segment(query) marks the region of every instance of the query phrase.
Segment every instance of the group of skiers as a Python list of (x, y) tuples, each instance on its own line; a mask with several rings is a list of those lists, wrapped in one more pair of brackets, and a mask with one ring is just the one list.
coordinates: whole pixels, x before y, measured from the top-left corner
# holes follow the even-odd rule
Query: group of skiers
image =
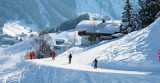
[[(35, 59), (35, 53), (33, 51), (29, 53), (27, 58), (31, 60), (34, 59)], [(94, 66), (94, 68), (98, 68), (97, 67), (98, 60), (95, 58), (94, 62), (93, 60)], [(52, 51), (51, 56), (52, 56), (52, 60), (55, 60), (56, 54), (54, 51)], [(69, 64), (71, 64), (72, 56), (71, 52), (68, 57), (69, 59), (68, 65)]]
[(31, 59), (29, 60), (35, 59), (35, 54), (32, 50), (32, 52), (28, 53), (27, 59)]
[[(98, 61), (96, 57), (95, 60), (91, 63), (94, 63), (94, 67), (96, 70), (97, 66)], [(68, 57), (69, 58), (69, 62), (67, 63), (71, 64), (72, 54), (70, 53)]]
[[(53, 51), (51, 55), (52, 55), (52, 60), (55, 60), (56, 55), (57, 54)], [(68, 61), (69, 65), (71, 62), (72, 56), (71, 52), (68, 57), (69, 59), (69, 63)]]
[[(40, 57), (36, 57), (35, 54), (35, 52), (33, 51), (29, 53), (28, 52), (27, 59), (33, 60), (31, 59), (36, 59), (36, 58), (40, 59)], [(54, 51), (52, 51), (51, 56), (52, 56), (52, 60), (55, 60), (56, 54)]]

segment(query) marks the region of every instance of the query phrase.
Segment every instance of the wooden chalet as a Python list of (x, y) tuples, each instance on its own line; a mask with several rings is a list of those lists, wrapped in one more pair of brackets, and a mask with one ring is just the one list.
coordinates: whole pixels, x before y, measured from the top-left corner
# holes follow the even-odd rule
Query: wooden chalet
[[(103, 41), (103, 40), (111, 40), (111, 39), (119, 38), (117, 36), (114, 36), (114, 34), (110, 34), (110, 33), (93, 33), (94, 32), (78, 31), (78, 34), (79, 36), (88, 36), (88, 39), (90, 41), (90, 44), (93, 44), (96, 43), (96, 41), (100, 42), (99, 41)], [(94, 43), (92, 43), (93, 41)], [(115, 35), (117, 32), (116, 32)], [(99, 39), (97, 40), (97, 39)]]
[(98, 43), (101, 41), (105, 40), (109, 40), (117, 38), (118, 36), (114, 34), (120, 33), (119, 32), (119, 24), (117, 24), (113, 22), (109, 21), (110, 22), (95, 21), (96, 22), (92, 21), (86, 20), (88, 21), (83, 21), (78, 25), (77, 26), (78, 31), (79, 29), (78, 34), (80, 37), (81, 35), (81, 45), (89, 46), (90, 45)]

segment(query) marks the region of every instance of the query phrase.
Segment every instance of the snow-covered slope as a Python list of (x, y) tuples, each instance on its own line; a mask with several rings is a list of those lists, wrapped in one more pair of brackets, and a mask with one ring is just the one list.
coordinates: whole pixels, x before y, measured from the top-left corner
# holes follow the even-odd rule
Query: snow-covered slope
[[(0, 66), (0, 82), (7, 83), (14, 82), (29, 83), (27, 82), (34, 83), (54, 83), (52, 82), (61, 83), (73, 83), (77, 82), (92, 83), (98, 83), (111, 82), (120, 83), (118, 82), (127, 83), (133, 83), (138, 82), (147, 83), (159, 83), (160, 79), (160, 66), (158, 60), (157, 52), (160, 48), (159, 38), (157, 38), (160, 33), (159, 34), (160, 28), (159, 29), (160, 23), (160, 18), (157, 19), (157, 20), (148, 27), (142, 30), (135, 32), (129, 34), (119, 39), (114, 40), (110, 41), (105, 41), (95, 45), (85, 48), (77, 46), (72, 48), (60, 55), (56, 57), (54, 61), (50, 58), (44, 59), (27, 60), (21, 59), (23, 60), (20, 64), (19, 61), (20, 55), (24, 56), (25, 54), (25, 49), (30, 47), (25, 46), (30, 44), (27, 44), (27, 41), (23, 42), (12, 47), (6, 49), (2, 51), (3, 53), (0, 57), (0, 64), (4, 64)], [(97, 58), (99, 62), (98, 63), (98, 69), (93, 69), (92, 64), (93, 66), (92, 61), (96, 58)], [(11, 56), (2, 56), (7, 52), (15, 49), (19, 47), (19, 50), (13, 51)], [(68, 58), (67, 58), (70, 52), (71, 52), (73, 56), (72, 59), (72, 63), (68, 65)], [(66, 31), (65, 34), (61, 35), (59, 33), (59, 38), (63, 38), (61, 36), (66, 35)], [(69, 31), (70, 35), (71, 36), (75, 35)], [(5, 65), (9, 65), (9, 68), (5, 66)]]
[[(33, 0), (35, 1), (29, 0), (18, 0), (14, 1), (10, 0), (1, 0), (0, 3), (0, 27), (4, 26), (2, 25), (4, 24), (10, 20), (25, 20), (26, 24), (37, 24), (39, 29), (50, 28), (51, 28), (58, 25), (62, 22), (70, 18), (73, 18), (80, 14), (85, 13), (91, 13), (89, 14), (93, 17), (101, 15), (109, 19), (116, 19), (116, 20), (120, 19), (123, 11), (123, 5), (125, 4), (125, 0), (68, 0)], [(137, 9), (138, 5), (137, 0), (130, 0), (133, 4), (134, 8)]]
[[(7, 70), (2, 76), (0, 73), (0, 82), (5, 83), (15, 83), (19, 82), (20, 83), (102, 83), (107, 82), (112, 83), (112, 82), (117, 83), (121, 82), (124, 83), (133, 83), (137, 82), (148, 83), (157, 83), (160, 81), (158, 76), (153, 76), (134, 74), (118, 74), (103, 72), (98, 72), (101, 70), (97, 69), (97, 70), (92, 68), (87, 70), (93, 70), (91, 71), (75, 70), (71, 69), (67, 69), (50, 66), (46, 66), (41, 64), (36, 64), (32, 62), (28, 61), (29, 62), (22, 62), (22, 63), (15, 66), (15, 68), (10, 69), (10, 71)], [(69, 66), (66, 64), (62, 64), (63, 66), (67, 66), (73, 68), (76, 66), (74, 65), (69, 65)], [(110, 72), (115, 72), (117, 71), (109, 70), (107, 71)], [(50, 60), (49, 60), (51, 64), (54, 64), (54, 62)], [(123, 72), (122, 70), (121, 72)]]
[[(140, 69), (144, 67), (144, 68), (148, 68), (148, 70), (156, 69), (160, 68), (159, 62), (158, 59), (158, 50), (160, 50), (160, 42), (159, 44), (160, 39), (158, 37), (160, 29), (159, 27), (160, 25), (160, 18), (158, 19), (148, 27), (140, 31), (137, 31), (129, 34), (118, 40), (111, 42), (109, 41), (103, 42), (97, 45), (95, 45), (94, 49), (93, 46), (88, 50), (83, 50), (85, 51), (78, 54), (76, 54), (74, 55), (78, 57), (75, 57), (75, 63), (80, 64), (91, 64), (92, 61), (96, 58), (98, 58), (101, 62), (99, 63), (102, 63), (101, 67), (105, 68), (109, 67), (111, 63), (114, 63), (110, 66), (114, 67), (113, 64), (116, 65), (114, 64), (121, 66), (127, 66), (132, 68), (137, 67), (135, 68), (140, 67)], [(119, 67), (119, 69), (123, 68), (124, 67)], [(105, 64), (108, 65), (108, 66), (103, 65)], [(77, 61), (81, 61), (82, 62), (77, 62)]]
[(3, 30), (3, 34), (5, 34), (15, 37), (19, 35), (26, 34), (27, 34), (31, 31), (30, 28), (32, 26), (33, 28), (33, 25), (28, 25), (25, 24), (19, 21), (14, 21), (16, 22), (9, 22), (5, 24), (4, 25), (2, 29)]

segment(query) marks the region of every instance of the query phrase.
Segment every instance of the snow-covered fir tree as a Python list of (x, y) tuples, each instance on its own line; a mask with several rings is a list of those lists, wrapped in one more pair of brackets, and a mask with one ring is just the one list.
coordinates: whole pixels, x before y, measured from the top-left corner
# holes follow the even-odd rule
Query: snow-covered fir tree
[(32, 43), (31, 41), (32, 47), (32, 48), (36, 54), (36, 56), (35, 57), (39, 59), (42, 58), (50, 57), (51, 55), (50, 54), (52, 51), (50, 47), (49, 41), (50, 42), (51, 41), (51, 37), (45, 32), (41, 32), (37, 35), (39, 36), (36, 36), (32, 35), (31, 37), (32, 41), (31, 39)]
[(138, 11), (134, 11), (133, 15), (133, 19), (132, 23), (133, 21), (133, 26), (132, 30), (135, 31), (140, 30), (141, 29), (141, 25), (140, 14), (139, 16)]
[(146, 27), (151, 24), (151, 23), (155, 21), (155, 19), (157, 19), (156, 15), (159, 13), (160, 9), (160, 0), (139, 0), (139, 4), (141, 7), (140, 11), (139, 12), (141, 23), (142, 28)]
[(134, 21), (133, 17), (134, 17), (132, 5), (129, 0), (127, 0), (125, 5), (124, 10), (122, 17), (122, 23), (120, 27), (122, 32), (127, 33), (132, 32), (134, 30), (135, 26), (134, 25)]
[(160, 11), (156, 16), (156, 18), (160, 17)]

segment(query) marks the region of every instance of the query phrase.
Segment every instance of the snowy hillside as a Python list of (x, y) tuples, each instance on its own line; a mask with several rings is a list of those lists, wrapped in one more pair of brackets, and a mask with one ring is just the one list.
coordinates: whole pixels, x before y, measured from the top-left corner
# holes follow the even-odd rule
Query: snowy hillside
[[(51, 28), (58, 25), (62, 22), (70, 18), (73, 18), (80, 14), (84, 13), (88, 13), (92, 16), (90, 17), (96, 17), (100, 15), (107, 18), (108, 19), (115, 19), (117, 20), (121, 18), (123, 10), (123, 6), (125, 2), (125, 0), (68, 0), (33, 0), (35, 1), (29, 0), (18, 0), (14, 1), (10, 0), (1, 0), (0, 3), (0, 27), (4, 26), (2, 25), (4, 24), (10, 20), (16, 20), (20, 21), (21, 20), (25, 20), (26, 24), (33, 24), (37, 25), (39, 29), (47, 28)], [(137, 0), (131, 0), (135, 9), (137, 9), (138, 5)], [(32, 28), (34, 28), (33, 26)]]
[(3, 30), (3, 34), (6, 34), (10, 36), (15, 37), (23, 34), (27, 34), (31, 31), (30, 28), (30, 27), (34, 27), (34, 25), (27, 25), (19, 21), (14, 21), (16, 22), (9, 22), (5, 24), (4, 25), (2, 29)]
[[(133, 69), (135, 66), (135, 68), (140, 67), (148, 68), (148, 70), (156, 69), (160, 68), (159, 62), (158, 59), (158, 55), (157, 53), (159, 49), (160, 51), (160, 42), (159, 44), (160, 39), (156, 37), (159, 35), (160, 35), (159, 31), (160, 31), (159, 25), (160, 23), (160, 18), (148, 27), (140, 31), (133, 32), (127, 35), (122, 38), (115, 41), (109, 41), (103, 42), (97, 45), (95, 45), (94, 49), (93, 46), (88, 51), (88, 49), (83, 52), (79, 53), (80, 54), (75, 54), (75, 56), (79, 56), (75, 58), (75, 63), (82, 64), (91, 64), (91, 61), (98, 57), (98, 58), (101, 62), (99, 63), (103, 64), (101, 66), (102, 68), (106, 68), (109, 66), (113, 67), (114, 67), (113, 64), (118, 66), (117, 68), (120, 69), (124, 69), (120, 67), (119, 66), (126, 66), (130, 69)], [(77, 62), (77, 60), (79, 61), (83, 61), (81, 62)], [(107, 66), (104, 65), (104, 64), (109, 65)], [(112, 65), (109, 64), (113, 63), (112, 64)], [(92, 59), (91, 57), (92, 55)], [(140, 69), (142, 68), (138, 68)], [(130, 67), (132, 68), (129, 68)]]
[(0, 26), (2, 27), (4, 23), (10, 20), (25, 20), (26, 22), (26, 24), (37, 24), (40, 30), (41, 29), (51, 27), (52, 27), (59, 24), (61, 22), (67, 19), (72, 18), (76, 16), (76, 5), (74, 0), (72, 0), (69, 2), (65, 0), (32, 0), (18, 0), (14, 1), (10, 0), (1, 0), (0, 3)]
[[(29, 41), (25, 41), (17, 44), (11, 47), (1, 50), (0, 61), (0, 82), (5, 83), (18, 83), (16, 82), (25, 83), (62, 83), (76, 83), (74, 82), (83, 83), (100, 83), (109, 82), (120, 83), (118, 82), (127, 83), (133, 83), (137, 82), (146, 83), (160, 83), (160, 66), (158, 60), (157, 52), (160, 48), (159, 38), (157, 38), (160, 30), (159, 25), (160, 27), (160, 18), (153, 23), (148, 27), (142, 30), (135, 32), (129, 34), (121, 38), (114, 40), (101, 42), (101, 43), (87, 47), (83, 47), (78, 45), (57, 56), (55, 60), (50, 59), (52, 58), (41, 59), (29, 60), (25, 60), (26, 52), (30, 51), (29, 46)], [(74, 37), (74, 30), (72, 31), (66, 31), (62, 33), (56, 34), (49, 34), (54, 38), (64, 38), (69, 39)], [(94, 70), (92, 62), (96, 57), (98, 61), (98, 68)], [(71, 51), (73, 56), (71, 64), (68, 64), (68, 56)], [(10, 56), (5, 55), (6, 52), (10, 52)], [(67, 41), (70, 42), (72, 41)]]
[[(76, 0), (77, 12), (78, 14), (82, 13), (86, 13), (87, 12), (91, 14), (93, 14), (93, 16), (97, 16), (96, 14), (102, 15), (102, 16), (107, 18), (108, 19), (112, 19), (116, 20), (114, 19), (118, 20), (121, 19), (122, 14), (124, 5), (126, 0)], [(130, 0), (133, 5), (133, 8), (136, 9), (138, 8), (138, 0)]]

